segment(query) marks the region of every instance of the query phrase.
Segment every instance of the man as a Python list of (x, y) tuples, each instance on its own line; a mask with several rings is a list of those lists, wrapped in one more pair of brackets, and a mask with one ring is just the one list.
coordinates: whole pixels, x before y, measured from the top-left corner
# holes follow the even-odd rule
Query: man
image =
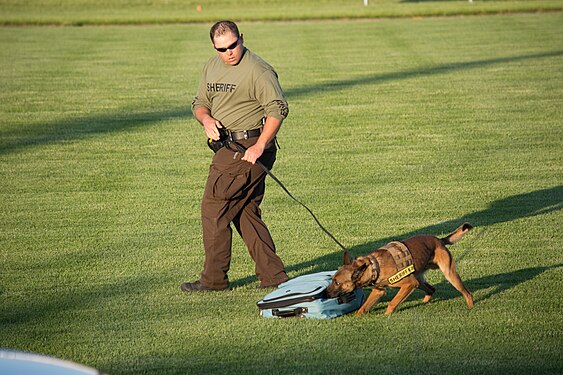
[(230, 266), (232, 238), (231, 222), (244, 241), (255, 264), (255, 272), (262, 288), (274, 287), (288, 279), (283, 263), (276, 253), (275, 246), (268, 229), (261, 218), (260, 204), (265, 192), (265, 172), (255, 161), (259, 161), (268, 168), (272, 168), (276, 157), (275, 137), (288, 113), (288, 105), (273, 68), (245, 47), (243, 37), (235, 23), (230, 21), (219, 21), (210, 29), (210, 37), (217, 54), (207, 62), (192, 108), (195, 118), (201, 123), (208, 138), (215, 140), (220, 140), (219, 128), (226, 130), (230, 140), (235, 141), (247, 149), (243, 154), (233, 146), (220, 148), (213, 157), (202, 201), (202, 220), (205, 255), (204, 267), (198, 281), (182, 283), (181, 288), (184, 292), (226, 290), (229, 286), (228, 273)]

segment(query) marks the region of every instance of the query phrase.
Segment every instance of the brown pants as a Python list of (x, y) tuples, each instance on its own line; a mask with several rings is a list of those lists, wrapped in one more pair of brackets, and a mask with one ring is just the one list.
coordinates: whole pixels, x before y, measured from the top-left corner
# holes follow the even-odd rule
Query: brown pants
[[(232, 222), (245, 243), (255, 264), (255, 272), (262, 285), (275, 285), (288, 279), (283, 263), (276, 253), (275, 245), (267, 227), (261, 218), (261, 211), (259, 207), (265, 192), (265, 172), (259, 165), (240, 160), (243, 155), (223, 147), (214, 156), (210, 169), (202, 201), (202, 220), (205, 255), (204, 268), (199, 281), (206, 287), (220, 289), (227, 287), (229, 283), (228, 274), (231, 258), (232, 234), (231, 224)], [(259, 160), (269, 169), (273, 167), (276, 157), (276, 147), (272, 142)], [(242, 146), (249, 147), (255, 143), (257, 138), (239, 141)]]

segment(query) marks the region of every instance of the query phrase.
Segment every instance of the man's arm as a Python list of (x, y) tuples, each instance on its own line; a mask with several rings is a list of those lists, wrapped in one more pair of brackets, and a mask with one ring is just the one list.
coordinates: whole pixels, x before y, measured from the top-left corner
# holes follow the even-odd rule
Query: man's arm
[(218, 129), (223, 127), (219, 120), (216, 119), (211, 116), (211, 112), (208, 108), (204, 106), (200, 106), (194, 110), (194, 114), (196, 118), (203, 126), (206, 134), (208, 138), (215, 140), (219, 140), (220, 137)]
[(283, 120), (273, 117), (267, 117), (263, 127), (263, 130), (256, 143), (252, 146), (247, 149), (244, 155), (241, 160), (244, 160), (253, 164), (255, 164), (256, 160), (263, 154), (264, 150), (268, 144), (272, 141), (278, 132), (282, 124)]

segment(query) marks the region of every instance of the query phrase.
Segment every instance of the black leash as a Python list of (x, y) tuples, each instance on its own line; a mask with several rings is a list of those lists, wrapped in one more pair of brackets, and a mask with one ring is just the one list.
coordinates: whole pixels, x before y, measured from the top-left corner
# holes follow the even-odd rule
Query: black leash
[[(309, 212), (316, 222), (319, 227), (336, 243), (340, 246), (345, 253), (352, 259), (354, 258), (350, 251), (335, 238), (320, 222), (313, 212), (308, 207), (293, 196), (290, 192), (283, 184), (264, 164), (257, 160), (256, 162), (266, 173), (269, 176), (284, 190), (291, 199), (303, 207)], [(246, 152), (246, 148), (237, 142), (233, 141), (227, 140), (225, 145), (232, 151), (233, 151), (230, 146), (233, 143), (237, 150), (243, 154)]]

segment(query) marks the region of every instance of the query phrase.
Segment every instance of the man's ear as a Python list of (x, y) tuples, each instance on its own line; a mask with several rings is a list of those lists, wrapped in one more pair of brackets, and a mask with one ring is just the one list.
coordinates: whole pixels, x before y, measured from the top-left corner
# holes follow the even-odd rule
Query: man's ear
[(369, 265), (369, 263), (367, 262), (363, 262), (353, 271), (351, 279), (355, 286), (356, 286), (361, 279), (367, 269)]

